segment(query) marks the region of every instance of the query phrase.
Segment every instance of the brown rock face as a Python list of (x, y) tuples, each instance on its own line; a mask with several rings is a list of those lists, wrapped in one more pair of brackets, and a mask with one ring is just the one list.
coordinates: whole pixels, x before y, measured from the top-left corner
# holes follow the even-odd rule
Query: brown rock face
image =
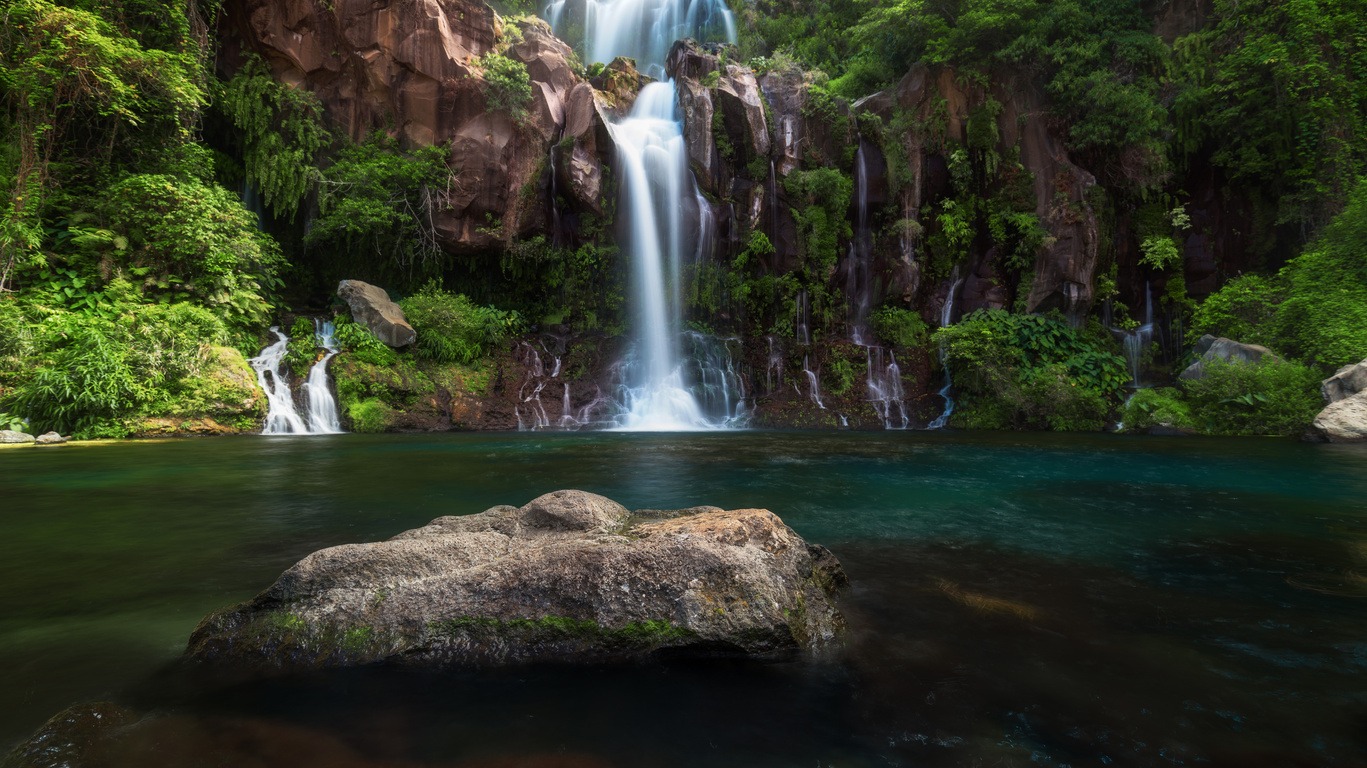
[(263, 55), (280, 81), (316, 93), (330, 118), (357, 142), (375, 130), (394, 134), (410, 147), (450, 143), (451, 178), (433, 219), (440, 242), (447, 251), (461, 253), (496, 247), (543, 225), (542, 207), (527, 199), (526, 190), (537, 186), (544, 161), (564, 126), (568, 96), (581, 79), (570, 63), (571, 51), (539, 20), (522, 21), (516, 30), (503, 29), (504, 41), (521, 39), (509, 46), (506, 55), (527, 65), (533, 92), (524, 121), (487, 109), (479, 57), (495, 49), (502, 23), (486, 4), (472, 0), (420, 0), (382, 5), (356, 0), (340, 0), (327, 4), (304, 0), (248, 0), (228, 5), (225, 12), (226, 39), (223, 58), (229, 68), (247, 52)]
[(421, 664), (496, 663), (542, 660), (568, 661), (638, 657), (663, 653), (783, 656), (820, 649), (834, 642), (843, 624), (832, 595), (845, 579), (837, 561), (823, 548), (808, 544), (768, 510), (725, 511), (710, 506), (669, 512), (644, 510), (633, 513), (606, 498), (579, 491), (560, 491), (537, 498), (521, 508), (499, 506), (477, 515), (441, 518), (384, 542), (333, 547), (308, 555), (253, 601), (207, 618), (193, 634), (186, 654), (193, 659), (275, 667), (339, 666), (387, 660)]

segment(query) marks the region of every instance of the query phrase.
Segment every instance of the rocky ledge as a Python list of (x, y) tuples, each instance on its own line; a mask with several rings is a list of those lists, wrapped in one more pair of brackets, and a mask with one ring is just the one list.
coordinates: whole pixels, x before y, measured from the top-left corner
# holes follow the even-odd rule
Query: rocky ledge
[(268, 590), (246, 603), (209, 616), (193, 633), (186, 654), (191, 660), (289, 669), (356, 665), (384, 661), (425, 665), (614, 660), (670, 655), (781, 658), (819, 650), (835, 642), (844, 624), (832, 596), (847, 581), (839, 563), (827, 549), (807, 543), (769, 510), (702, 507), (671, 511), (629, 511), (609, 498), (567, 489), (544, 495), (521, 507), (499, 506), (475, 515), (440, 518), (383, 542), (337, 546), (314, 553), (288, 569)]

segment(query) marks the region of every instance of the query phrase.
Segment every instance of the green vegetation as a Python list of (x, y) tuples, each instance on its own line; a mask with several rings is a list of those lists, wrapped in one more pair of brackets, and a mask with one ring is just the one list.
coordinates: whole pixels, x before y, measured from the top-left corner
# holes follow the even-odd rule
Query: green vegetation
[(1129, 378), (1124, 359), (1110, 350), (1113, 344), (1102, 332), (1082, 333), (1059, 320), (1036, 315), (1014, 315), (1001, 310), (979, 310), (953, 326), (935, 331), (935, 341), (944, 346), (947, 364), (953, 372), (959, 403), (952, 420), (955, 425), (973, 428), (1000, 429), (1048, 429), (1062, 431), (1094, 431), (1102, 428)]
[(1203, 378), (1182, 382), (1190, 405), (1193, 424), (1202, 432), (1220, 435), (1300, 435), (1323, 405), (1319, 392), (1320, 376), (1313, 370), (1294, 362), (1264, 361), (1258, 364), (1217, 361), (1205, 362)]
[(530, 77), (525, 64), (495, 52), (488, 52), (478, 60), (478, 64), (483, 71), (484, 83), (484, 93), (488, 104), (491, 109), (505, 112), (516, 121), (525, 120), (527, 104), (532, 96)]
[(523, 325), (520, 314), (472, 304), (464, 295), (447, 293), (434, 281), (414, 295), (400, 302), (406, 317), (418, 334), (416, 352), (420, 357), (439, 363), (472, 363), (489, 354), (495, 345), (521, 332)]
[(1354, 190), (1347, 207), (1301, 255), (1291, 260), (1274, 276), (1245, 275), (1231, 281), (1196, 308), (1191, 327), (1191, 340), (1205, 333), (1230, 337), (1249, 343), (1259, 343), (1319, 369), (1322, 374), (1367, 357), (1367, 179)]

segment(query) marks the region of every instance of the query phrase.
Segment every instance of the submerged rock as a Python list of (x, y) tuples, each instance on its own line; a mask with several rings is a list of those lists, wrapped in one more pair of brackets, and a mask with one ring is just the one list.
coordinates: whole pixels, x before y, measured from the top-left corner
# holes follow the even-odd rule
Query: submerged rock
[(382, 288), (357, 280), (342, 280), (339, 285), (337, 295), (347, 302), (355, 321), (368, 327), (379, 339), (390, 347), (399, 348), (413, 344), (416, 340), (416, 331), (407, 321), (402, 309), (390, 299), (388, 293)]
[(356, 665), (384, 660), (425, 665), (628, 659), (668, 654), (787, 657), (833, 644), (844, 624), (832, 598), (846, 577), (831, 552), (806, 542), (769, 510), (704, 507), (674, 511), (629, 511), (612, 500), (586, 492), (566, 490), (544, 495), (522, 507), (498, 506), (476, 515), (440, 518), (383, 542), (337, 546), (313, 553), (286, 571), (271, 587), (251, 601), (209, 616), (192, 634), (186, 656), (199, 661), (286, 668)]

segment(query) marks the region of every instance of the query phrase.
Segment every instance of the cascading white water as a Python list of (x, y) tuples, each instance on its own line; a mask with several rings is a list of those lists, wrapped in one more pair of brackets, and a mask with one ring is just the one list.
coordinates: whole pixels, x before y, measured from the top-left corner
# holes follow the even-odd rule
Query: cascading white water
[(825, 407), (820, 396), (819, 385), (819, 380), (817, 374), (810, 368), (808, 356), (804, 354), (803, 367), (803, 372), (808, 381), (809, 389), (809, 396), (813, 403), (817, 405), (821, 410), (825, 410)]
[[(732, 370), (716, 370), (696, 354), (694, 364), (686, 366), (681, 353), (682, 317), (679, 277), (686, 254), (698, 261), (707, 258), (714, 236), (710, 206), (697, 189), (689, 168), (673, 81), (665, 80), (664, 63), (670, 47), (678, 39), (736, 42), (735, 22), (725, 0), (551, 0), (543, 13), (558, 35), (566, 35), (574, 28), (582, 29), (585, 58), (592, 62), (607, 62), (618, 56), (633, 57), (639, 70), (661, 81), (642, 88), (628, 117), (609, 126), (618, 154), (618, 219), (623, 228), (621, 242), (631, 261), (630, 299), (634, 344), (621, 366), (620, 410), (613, 424), (618, 429), (656, 431), (714, 429), (734, 424), (743, 408), (744, 393), (734, 394)], [(690, 376), (695, 367), (702, 372), (696, 379)]]
[(312, 367), (309, 375), (303, 387), (308, 405), (308, 425), (310, 434), (337, 434), (342, 432), (337, 404), (332, 392), (327, 370), (328, 363), (339, 351), (333, 335), (335, 328), (331, 321), (326, 322), (315, 319), (315, 344), (326, 352)]
[[(623, 240), (632, 262), (630, 296), (633, 315), (633, 349), (622, 367), (624, 412), (617, 421), (620, 429), (657, 431), (713, 429), (724, 425), (707, 417), (686, 380), (680, 352), (682, 317), (679, 283), (682, 258), (686, 248), (693, 254), (706, 236), (710, 215), (704, 199), (697, 195), (687, 166), (685, 142), (676, 116), (674, 83), (668, 81), (647, 85), (638, 96), (630, 117), (610, 127), (617, 147), (622, 186), (619, 192), (619, 214), (624, 225)], [(696, 229), (686, 233), (688, 202), (696, 213)]]
[(872, 278), (872, 232), (869, 222), (869, 172), (864, 144), (861, 136), (856, 154), (855, 184), (856, 188), (856, 225), (846, 265), (846, 297), (850, 304), (850, 326), (851, 338), (856, 345), (865, 345), (868, 334), (866, 327), (872, 302), (873, 291)]
[(887, 351), (889, 361), (885, 367), (883, 361), (884, 350), (879, 346), (866, 347), (867, 363), (866, 385), (870, 401), (886, 429), (906, 429), (909, 425), (909, 419), (906, 407), (900, 368), (892, 351)]
[(687, 38), (709, 41), (736, 42), (736, 28), (733, 15), (724, 0), (554, 0), (545, 7), (544, 15), (558, 36), (564, 37), (577, 22), (582, 24), (584, 53), (588, 63), (598, 62), (607, 63), (619, 55), (635, 59), (639, 70), (657, 79), (663, 79), (665, 58), (674, 41)]
[(342, 432), (335, 400), (332, 395), (327, 373), (327, 364), (337, 352), (332, 336), (332, 323), (315, 324), (316, 344), (327, 351), (324, 357), (314, 364), (303, 387), (308, 405), (308, 422), (301, 417), (296, 409), (288, 375), (283, 369), (288, 350), (288, 337), (275, 326), (269, 330), (278, 339), (249, 361), (257, 374), (258, 384), (267, 396), (268, 410), (262, 435), (319, 434), (336, 434)]
[[(928, 429), (941, 429), (946, 426), (954, 410), (955, 403), (951, 396), (952, 386), (952, 376), (947, 360), (947, 351), (943, 343), (940, 348), (939, 358), (945, 373), (945, 384), (938, 393), (945, 402), (945, 408), (941, 415), (937, 417), (928, 425)], [(953, 323), (954, 302), (963, 279), (958, 277), (959, 271), (957, 265), (953, 272), (951, 285), (942, 308), (940, 320), (940, 327), (947, 327)]]

